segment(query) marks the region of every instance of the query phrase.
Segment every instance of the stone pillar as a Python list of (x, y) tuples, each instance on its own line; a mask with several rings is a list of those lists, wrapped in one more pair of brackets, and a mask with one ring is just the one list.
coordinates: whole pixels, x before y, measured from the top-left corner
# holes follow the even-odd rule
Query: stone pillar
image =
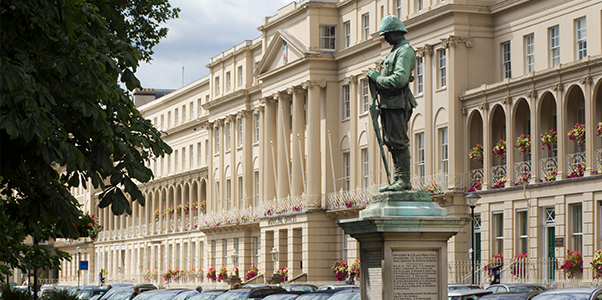
[(493, 155), (491, 151), (493, 147), (491, 139), (491, 129), (489, 125), (489, 118), (490, 120), (489, 111), (489, 107), (487, 103), (479, 105), (479, 110), (481, 111), (483, 118), (483, 168), (483, 181), (482, 190), (488, 189), (492, 184), (491, 180), (492, 156)]
[(305, 125), (304, 100), (304, 93), (303, 89), (293, 88), (288, 90), (290, 95), (292, 93), (292, 107), (293, 111), (292, 128), (292, 143), (290, 143), (292, 156), (292, 187), (291, 196), (299, 196), (304, 193), (304, 185), (303, 170), (304, 172), (303, 159), (304, 155), (303, 153), (305, 137), (304, 130)]
[[(358, 171), (362, 166), (358, 166), (359, 162), (358, 155), (358, 141), (357, 124), (359, 119), (358, 114), (358, 106), (362, 104), (357, 99), (361, 99), (358, 95), (357, 80), (357, 76), (353, 75), (344, 79), (344, 83), (349, 86), (350, 94), (350, 116), (349, 120), (350, 132), (350, 173), (350, 189), (353, 190), (359, 188), (358, 183), (362, 180), (357, 180), (360, 174)], [(332, 146), (333, 152), (338, 152), (338, 144), (335, 139)], [(344, 174), (336, 176), (340, 178), (344, 177)]]
[(264, 201), (272, 201), (276, 196), (276, 188), (275, 183), (276, 177), (274, 173), (274, 161), (278, 161), (277, 152), (276, 122), (277, 118), (277, 103), (272, 99), (265, 98), (265, 111), (263, 121), (263, 128), (264, 136), (263, 145), (264, 143), (263, 180), (264, 191), (263, 198)]
[(530, 111), (531, 127), (531, 178), (529, 182), (531, 184), (539, 182), (540, 176), (540, 166), (539, 166), (541, 142), (540, 141), (540, 134), (538, 111), (539, 111), (537, 97), (537, 90), (532, 90), (527, 93), (527, 98), (529, 102)]
[(583, 176), (590, 176), (596, 169), (595, 153), (596, 149), (596, 144), (595, 140), (597, 132), (597, 124), (595, 107), (594, 102), (595, 99), (592, 96), (592, 80), (591, 76), (587, 75), (579, 79), (579, 83), (583, 86), (585, 105), (585, 123), (586, 133), (585, 131), (586, 141), (585, 147), (586, 155), (586, 168)]
[[(214, 191), (214, 168), (213, 164), (214, 132), (214, 123), (212, 122), (207, 123), (208, 135), (208, 143), (206, 151), (207, 158), (208, 174), (208, 179), (206, 185), (206, 212), (211, 212), (216, 211), (216, 201)], [(201, 206), (199, 202), (199, 216), (200, 214), (200, 208)]]
[(558, 164), (558, 173), (555, 180), (560, 180), (564, 179), (567, 175), (566, 156), (567, 145), (568, 135), (567, 137), (568, 130), (566, 130), (575, 124), (571, 124), (568, 128), (566, 122), (566, 111), (567, 110), (563, 109), (564, 97), (563, 88), (565, 88), (561, 82), (553, 85), (552, 88), (555, 97), (556, 103), (557, 132), (557, 139), (558, 158), (557, 156)]
[(277, 107), (278, 115), (276, 122), (277, 133), (275, 138), (277, 142), (274, 143), (275, 150), (277, 157), (277, 168), (278, 182), (277, 199), (283, 199), (290, 195), (290, 178), (289, 176), (290, 172), (289, 161), (290, 157), (289, 153), (290, 141), (290, 117), (289, 113), (290, 105), (290, 97), (285, 93), (278, 93), (273, 97), (278, 99)]
[(321, 185), (321, 180), (322, 176), (328, 176), (325, 174), (321, 174), (321, 144), (320, 140), (321, 136), (320, 127), (320, 119), (321, 115), (320, 102), (320, 86), (314, 83), (310, 84), (308, 81), (306, 85), (308, 89), (307, 110), (307, 174), (306, 178), (307, 182), (307, 208), (316, 208), (320, 207)]
[(507, 187), (513, 186), (516, 179), (514, 176), (515, 149), (516, 135), (515, 125), (514, 121), (515, 117), (512, 104), (512, 98), (508, 96), (504, 98), (502, 104), (504, 105), (506, 128), (506, 177), (507, 179), (505, 185)]

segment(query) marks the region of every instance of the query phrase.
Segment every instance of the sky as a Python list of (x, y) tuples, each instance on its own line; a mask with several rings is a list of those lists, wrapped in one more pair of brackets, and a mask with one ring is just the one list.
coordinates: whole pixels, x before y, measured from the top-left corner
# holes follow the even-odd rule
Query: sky
[[(209, 70), (205, 67), (211, 58), (246, 40), (251, 40), (259, 37), (261, 33), (256, 29), (263, 24), (263, 17), (276, 15), (278, 9), (292, 2), (292, 0), (170, 0), (172, 7), (179, 7), (181, 10), (179, 18), (168, 21), (163, 27), (169, 28), (168, 34), (154, 49), (153, 59), (150, 64), (142, 63), (135, 74), (141, 82), (143, 88), (170, 89), (176, 89), (193, 82), (207, 75)], [(184, 65), (184, 76), (182, 76), (182, 69)]]

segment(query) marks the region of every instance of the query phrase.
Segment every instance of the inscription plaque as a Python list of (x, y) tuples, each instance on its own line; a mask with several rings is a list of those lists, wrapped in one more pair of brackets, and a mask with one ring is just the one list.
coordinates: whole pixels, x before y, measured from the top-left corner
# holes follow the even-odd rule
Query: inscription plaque
[(366, 287), (366, 294), (370, 300), (382, 300), (382, 260), (383, 256), (381, 251), (371, 251), (365, 253), (365, 258), (366, 274), (365, 279)]
[(438, 254), (436, 250), (428, 251), (393, 251), (392, 254), (392, 275), (393, 299), (416, 300), (439, 300), (438, 289)]

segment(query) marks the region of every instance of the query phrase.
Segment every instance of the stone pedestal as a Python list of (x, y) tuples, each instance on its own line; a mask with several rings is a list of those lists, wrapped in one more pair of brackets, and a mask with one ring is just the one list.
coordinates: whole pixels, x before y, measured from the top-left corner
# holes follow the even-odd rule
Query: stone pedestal
[(282, 276), (276, 273), (273, 273), (268, 279), (267, 277), (267, 282), (270, 284), (278, 284), (284, 282), (284, 279), (281, 277)]
[(406, 192), (388, 192), (376, 194), (372, 203), (359, 213), (359, 218), (338, 221), (338, 225), (348, 234), (357, 239), (360, 244), (360, 263), (361, 299), (379, 300), (384, 299), (447, 300), (447, 241), (470, 222), (470, 218), (447, 217), (447, 212), (431, 199), (430, 194), (425, 191), (408, 191)]
[(232, 276), (231, 276), (225, 281), (228, 283), (229, 287), (229, 289), (235, 289), (235, 284), (239, 283), (238, 284), (238, 288), (242, 287), (241, 286), (242, 281), (241, 280), (238, 276), (234, 275)]

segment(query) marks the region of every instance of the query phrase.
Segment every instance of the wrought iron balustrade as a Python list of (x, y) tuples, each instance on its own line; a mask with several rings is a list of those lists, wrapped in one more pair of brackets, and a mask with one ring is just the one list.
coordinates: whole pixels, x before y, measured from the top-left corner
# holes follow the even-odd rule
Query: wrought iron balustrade
[(597, 149), (595, 155), (596, 166), (596, 170), (597, 170), (599, 174), (602, 174), (602, 149)]
[[(476, 169), (470, 170), (469, 175), (469, 181), (470, 187), (469, 191), (474, 188), (481, 185), (479, 184), (482, 183), (484, 176), (484, 170), (485, 169), (481, 168), (480, 169)], [(479, 188), (475, 190), (482, 190), (480, 186)]]
[(464, 174), (459, 173), (453, 174), (440, 173), (433, 175), (418, 177), (411, 178), (412, 188), (424, 190), (430, 192), (432, 195), (441, 194), (452, 189), (464, 191), (464, 186), (465, 178)]
[(566, 159), (567, 157), (567, 178), (583, 177), (586, 166), (586, 152), (578, 152), (571, 154), (567, 154)]
[(558, 161), (557, 157), (547, 157), (549, 158), (544, 158), (540, 159), (540, 177), (541, 177), (543, 181), (552, 181), (556, 180), (556, 178), (558, 170)]
[(378, 186), (374, 186), (364, 189), (357, 189), (349, 191), (342, 191), (331, 193), (325, 195), (325, 199), (324, 208), (328, 210), (329, 209), (357, 208), (363, 208), (367, 206), (370, 202), (373, 196), (378, 190)]
[(530, 161), (524, 161), (520, 162), (515, 162), (514, 167), (514, 179), (516, 184), (519, 185), (517, 184), (529, 183), (529, 179), (530, 179), (532, 175), (531, 172), (532, 170)]

